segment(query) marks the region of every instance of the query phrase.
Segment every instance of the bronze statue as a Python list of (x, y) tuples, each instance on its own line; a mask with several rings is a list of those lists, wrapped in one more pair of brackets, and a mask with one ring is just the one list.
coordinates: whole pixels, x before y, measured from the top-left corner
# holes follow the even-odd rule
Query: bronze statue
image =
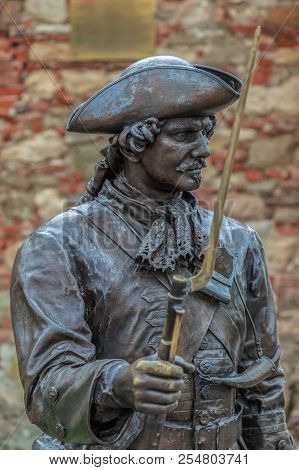
[(242, 81), (229, 73), (206, 66), (193, 65), (174, 57), (154, 57), (134, 63), (115, 81), (97, 93), (75, 111), (68, 124), (68, 131), (113, 134), (86, 192), (75, 207), (51, 220), (34, 232), (19, 251), (15, 263), (12, 282), (12, 312), (21, 376), (25, 390), (25, 400), (28, 416), (44, 433), (34, 444), (34, 449), (149, 449), (148, 423), (155, 422), (155, 416), (166, 416), (159, 443), (159, 449), (292, 449), (292, 442), (285, 423), (283, 383), (285, 374), (279, 364), (280, 353), (271, 287), (269, 283), (262, 244), (255, 231), (226, 216), (222, 221), (215, 266), (211, 279), (201, 291), (189, 293), (184, 302), (186, 313), (183, 318), (177, 353), (172, 364), (157, 357), (166, 313), (172, 276), (188, 279), (200, 269), (205, 258), (213, 213), (201, 208), (192, 192), (200, 187), (201, 171), (210, 156), (208, 145), (216, 124), (215, 113), (238, 99)]

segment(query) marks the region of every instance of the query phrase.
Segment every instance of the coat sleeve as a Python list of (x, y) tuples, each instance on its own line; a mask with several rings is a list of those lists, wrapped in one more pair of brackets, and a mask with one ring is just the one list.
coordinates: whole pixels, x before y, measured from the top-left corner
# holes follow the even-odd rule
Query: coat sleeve
[[(75, 267), (71, 262), (67, 251), (54, 235), (44, 232), (36, 232), (25, 243), (19, 252), (14, 265), (11, 288), (11, 309), (21, 378), (25, 392), (25, 405), (29, 419), (48, 435), (68, 443), (102, 445), (109, 449), (109, 440), (119, 442), (127, 424), (134, 416), (134, 411), (122, 409), (114, 402), (111, 392), (111, 383), (115, 374), (125, 361), (115, 359), (105, 360), (96, 360), (95, 347), (92, 341), (92, 335), (85, 314), (85, 306)], [(96, 388), (97, 400), (93, 400)]]
[[(288, 432), (285, 417), (284, 408), (285, 404), (284, 391), (285, 378), (283, 368), (279, 365), (280, 355), (280, 344), (277, 336), (276, 317), (272, 290), (268, 276), (263, 245), (257, 233), (250, 228), (250, 241), (246, 259), (247, 293), (245, 300), (256, 327), (258, 339), (260, 337), (264, 355), (272, 359), (276, 366), (276, 371), (272, 376), (253, 387), (240, 391), (239, 398), (242, 402), (244, 407), (243, 420), (243, 437), (248, 449), (292, 449), (292, 439)], [(247, 334), (240, 365), (240, 373), (249, 366), (257, 359), (255, 340), (251, 324), (247, 321)]]

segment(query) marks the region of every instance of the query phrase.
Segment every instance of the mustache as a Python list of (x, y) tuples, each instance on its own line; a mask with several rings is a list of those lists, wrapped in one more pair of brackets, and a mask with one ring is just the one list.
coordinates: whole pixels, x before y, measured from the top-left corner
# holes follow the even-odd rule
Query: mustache
[(176, 169), (177, 172), (183, 172), (195, 170), (200, 170), (203, 168), (207, 167), (207, 164), (204, 158), (199, 158), (198, 160), (190, 162), (186, 161), (181, 162), (179, 166)]

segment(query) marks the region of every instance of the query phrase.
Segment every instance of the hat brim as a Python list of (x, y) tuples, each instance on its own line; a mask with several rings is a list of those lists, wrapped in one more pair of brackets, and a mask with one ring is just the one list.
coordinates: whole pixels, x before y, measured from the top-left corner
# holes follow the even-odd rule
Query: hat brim
[(241, 80), (227, 72), (210, 67), (201, 65), (188, 66), (167, 65), (146, 67), (120, 77), (93, 95), (90, 99), (79, 106), (73, 113), (67, 125), (67, 130), (71, 132), (88, 133), (119, 133), (125, 125), (131, 124), (152, 117), (162, 119), (176, 117), (189, 117), (214, 114), (232, 104), (238, 99), (242, 84)]

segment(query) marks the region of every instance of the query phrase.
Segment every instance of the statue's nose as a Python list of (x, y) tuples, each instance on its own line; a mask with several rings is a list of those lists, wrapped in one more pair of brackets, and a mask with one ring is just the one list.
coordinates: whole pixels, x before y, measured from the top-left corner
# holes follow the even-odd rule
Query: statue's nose
[(208, 139), (200, 132), (197, 137), (196, 141), (194, 141), (194, 146), (192, 151), (191, 154), (193, 158), (207, 158), (209, 157), (211, 152), (210, 151), (208, 144)]
[(193, 158), (207, 158), (209, 157), (211, 152), (210, 151), (207, 145), (205, 144), (206, 145), (197, 146), (191, 153), (191, 154)]

